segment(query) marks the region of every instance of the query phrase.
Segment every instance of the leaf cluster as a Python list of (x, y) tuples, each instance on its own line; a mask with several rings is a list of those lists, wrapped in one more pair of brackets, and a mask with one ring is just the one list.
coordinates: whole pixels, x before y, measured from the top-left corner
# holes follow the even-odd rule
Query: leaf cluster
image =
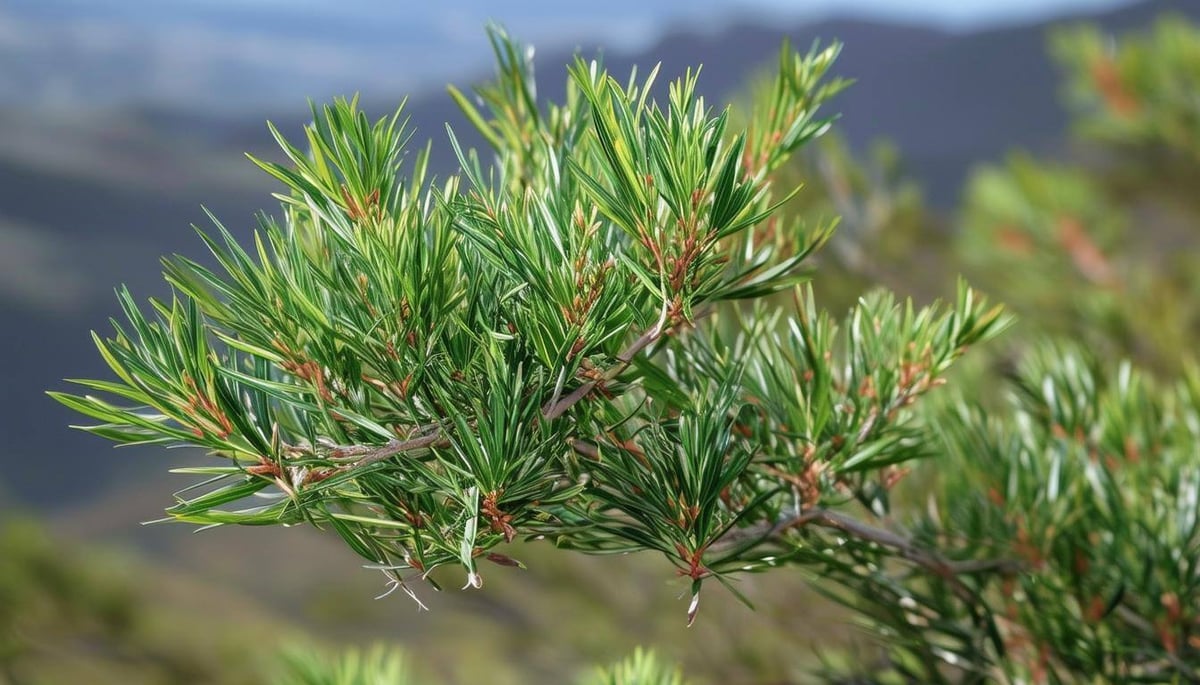
[(1069, 102), (1078, 113), (1080, 130), (1087, 135), (1117, 146), (1152, 150), (1183, 155), (1194, 164), (1200, 157), (1200, 106), (1193, 95), (1200, 86), (1200, 36), (1195, 27), (1181, 17), (1168, 15), (1159, 19), (1152, 29), (1139, 35), (1127, 35), (1117, 44), (1094, 26), (1081, 26), (1058, 32), (1052, 44), (1053, 53), (1068, 72), (1066, 91)]
[[(879, 633), (891, 637), (885, 669), (922, 682), (1089, 682), (1095, 676), (1110, 682), (1187, 682), (1195, 679), (1200, 646), (1200, 565), (1200, 520), (1197, 516), (1200, 476), (1194, 457), (1200, 423), (1200, 378), (1193, 367), (1176, 382), (1162, 388), (1127, 364), (1108, 372), (1091, 355), (1070, 346), (1044, 345), (1011, 376), (1008, 408), (989, 412), (961, 398), (944, 401), (934, 410), (941, 455), (927, 477), (935, 482), (924, 513), (910, 521), (916, 538), (938, 546), (949, 559), (994, 576), (959, 575), (973, 593), (965, 596), (945, 577), (909, 577), (882, 594), (866, 572), (846, 581), (847, 588), (872, 587), (876, 594), (843, 597), (872, 621)], [(987, 569), (976, 563), (983, 559), (1011, 559), (1015, 564)]]

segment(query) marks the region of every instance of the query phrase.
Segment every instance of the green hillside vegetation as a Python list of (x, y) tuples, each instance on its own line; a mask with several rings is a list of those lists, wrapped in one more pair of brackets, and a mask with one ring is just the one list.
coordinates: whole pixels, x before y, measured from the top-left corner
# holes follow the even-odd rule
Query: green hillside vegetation
[(259, 683), (262, 671), (272, 665), (275, 638), (261, 646), (261, 635), (286, 636), (295, 632), (286, 621), (263, 611), (255, 602), (198, 578), (159, 568), (124, 554), (53, 536), (30, 521), (8, 520), (0, 532), (0, 678), (7, 683)]

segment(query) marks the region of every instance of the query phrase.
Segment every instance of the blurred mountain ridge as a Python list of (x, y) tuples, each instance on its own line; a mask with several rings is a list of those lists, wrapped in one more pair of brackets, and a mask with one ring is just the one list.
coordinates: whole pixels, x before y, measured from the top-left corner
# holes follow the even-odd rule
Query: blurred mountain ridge
[[(54, 108), (147, 102), (166, 107), (208, 113), (254, 113), (268, 104), (300, 96), (326, 98), (353, 80), (355, 88), (380, 92), (421, 89), (486, 64), (489, 50), (479, 31), (484, 20), (498, 12), (492, 2), (473, 0), (447, 5), (350, 0), (334, 4), (315, 2), (177, 0), (167, 4), (120, 0), (10, 0), (0, 7), (0, 57), (10, 66), (0, 77), (0, 102)], [(753, 12), (754, 0), (732, 7), (720, 0), (672, 0), (648, 5), (630, 0), (615, 0), (598, 7), (521, 3), (504, 7), (500, 14), (531, 43), (565, 45), (588, 38), (627, 48), (652, 42), (658, 27), (685, 20), (720, 25), (731, 15)]]

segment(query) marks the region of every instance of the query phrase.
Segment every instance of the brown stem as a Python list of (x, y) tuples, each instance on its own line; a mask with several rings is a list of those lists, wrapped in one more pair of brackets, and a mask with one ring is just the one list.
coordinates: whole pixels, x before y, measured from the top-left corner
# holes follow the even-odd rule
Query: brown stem
[(439, 442), (443, 437), (440, 428), (434, 428), (429, 432), (418, 437), (405, 440), (393, 439), (381, 446), (365, 448), (357, 445), (346, 448), (339, 448), (348, 456), (352, 454), (360, 457), (349, 464), (341, 466), (338, 470), (345, 471), (359, 469), (389, 458), (402, 452), (427, 448)]
[(593, 460), (599, 458), (599, 448), (593, 443), (572, 438), (568, 438), (568, 444), (573, 450), (580, 455)]
[[(661, 322), (642, 334), (642, 335), (616, 357), (617, 363), (604, 373), (604, 380), (610, 380), (615, 378), (629, 366), (636, 355), (661, 337), (667, 330)], [(567, 395), (556, 401), (548, 402), (542, 409), (543, 417), (548, 420), (552, 420), (560, 416), (584, 398), (597, 386), (598, 382), (594, 380), (581, 385)]]
[(1020, 562), (1010, 559), (996, 559), (955, 561), (947, 560), (935, 552), (921, 548), (912, 540), (889, 530), (872, 526), (838, 512), (820, 508), (808, 510), (796, 516), (777, 522), (764, 530), (743, 529), (727, 536), (721, 543), (728, 543), (755, 537), (766, 539), (779, 538), (788, 530), (807, 525), (813, 525), (838, 530), (853, 537), (896, 550), (901, 557), (933, 573), (948, 582), (957, 596), (964, 601), (974, 601), (975, 593), (956, 576), (988, 572), (996, 572), (1007, 575), (1014, 574), (1022, 568)]

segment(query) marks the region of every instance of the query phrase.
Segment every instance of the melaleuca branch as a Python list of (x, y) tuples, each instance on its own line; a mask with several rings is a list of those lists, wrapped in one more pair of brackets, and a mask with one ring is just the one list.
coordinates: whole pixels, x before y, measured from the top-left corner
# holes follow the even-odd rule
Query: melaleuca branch
[[(804, 287), (806, 259), (829, 237), (829, 228), (776, 219), (790, 193), (776, 194), (772, 172), (831, 124), (815, 112), (845, 84), (824, 79), (838, 49), (783, 50), (768, 105), (755, 112), (747, 132), (732, 129), (728, 110), (713, 111), (698, 94), (695, 71), (671, 82), (665, 100), (652, 97), (655, 75), (622, 83), (594, 63), (572, 64), (565, 104), (536, 102), (528, 54), (500, 33), (492, 33), (501, 62), (497, 83), (477, 89), (483, 112), (459, 93), (454, 97), (496, 155), (491, 167), (448, 135), (462, 171), (437, 187), (428, 180), (429, 148), (404, 165), (408, 133), (401, 112), (372, 122), (352, 100), (314, 109), (305, 151), (272, 130), (290, 163), (256, 162), (284, 185), (281, 221), (264, 216), (249, 250), (218, 222), (215, 236), (201, 234), (218, 267), (179, 258), (167, 261), (166, 276), (178, 295), (146, 312), (121, 293), (129, 325), (96, 344), (119, 381), (81, 381), (87, 388), (133, 403), (131, 409), (94, 396), (55, 395), (71, 407), (102, 422), (87, 429), (121, 443), (199, 446), (230, 463), (185, 469), (211, 479), (178, 495), (171, 517), (207, 526), (309, 523), (331, 529), (396, 588), (449, 564), (465, 570), (468, 588), (482, 585), (478, 564), (520, 565), (495, 548), (526, 536), (589, 552), (655, 550), (693, 585), (689, 621), (695, 618), (702, 583), (763, 566), (763, 548), (789, 544), (804, 527), (835, 530), (884, 555), (906, 560), (947, 581), (966, 602), (959, 574), (1012, 570), (996, 562), (952, 562), (907, 540), (819, 505), (830, 489), (846, 489), (877, 510), (902, 464), (926, 457), (911, 406), (943, 381), (944, 372), (968, 347), (997, 335), (1007, 320), (963, 284), (954, 301), (921, 309), (881, 292), (866, 295), (840, 328)], [(768, 296), (793, 290), (795, 309), (769, 305)]]

